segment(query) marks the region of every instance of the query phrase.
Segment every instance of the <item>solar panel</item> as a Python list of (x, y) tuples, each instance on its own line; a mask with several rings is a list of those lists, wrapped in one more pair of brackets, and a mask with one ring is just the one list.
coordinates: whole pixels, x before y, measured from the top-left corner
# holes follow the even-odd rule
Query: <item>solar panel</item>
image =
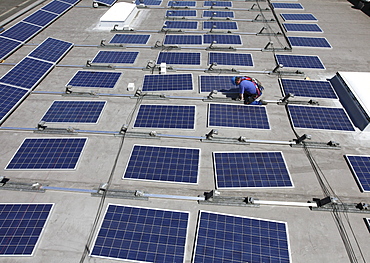
[(116, 64), (124, 63), (128, 63), (133, 64), (138, 56), (139, 52), (118, 51), (99, 51), (97, 55), (93, 58), (92, 63), (118, 63)]
[(105, 107), (106, 101), (54, 101), (41, 120), (50, 123), (97, 123), (99, 119), (103, 109)]
[(370, 231), (370, 218), (364, 218), (364, 220), (369, 231)]
[(195, 7), (196, 5), (196, 1), (169, 1), (168, 4), (169, 7)]
[(53, 169), (67, 170), (76, 169), (77, 164), (86, 142), (88, 138), (26, 138), (13, 157), (7, 166), (5, 170), (49, 170)]
[(46, 62), (31, 58), (26, 57), (21, 61), (0, 79), (0, 83), (1, 82), (5, 84), (10, 84), (19, 87), (30, 89), (37, 85), (46, 74), (52, 69), (53, 65), (52, 63)]
[(50, 214), (54, 204), (41, 204), (11, 203), (0, 204), (0, 256), (32, 256), (50, 215)]
[(8, 39), (6, 38), (0, 37), (0, 46), (2, 47), (0, 50), (0, 60), (2, 60), (8, 56), (22, 45), (22, 43), (15, 40)]
[(214, 90), (216, 90), (222, 92), (232, 92), (237, 93), (239, 90), (239, 88), (235, 88), (237, 87), (231, 83), (231, 76), (200, 76), (199, 82), (200, 88), (200, 92), (210, 92)]
[(42, 28), (38, 26), (30, 24), (23, 22), (19, 22), (13, 26), (5, 31), (6, 32), (1, 33), (0, 36), (8, 38), (19, 41), (24, 42), (28, 40), (38, 33), (38, 32), (42, 30)]
[(215, 21), (207, 21), (203, 22), (203, 29), (219, 29), (232, 30), (236, 30), (238, 29), (237, 22), (233, 22)]
[(0, 122), (2, 121), (5, 116), (9, 113), (26, 94), (28, 90), (21, 89), (0, 84)]
[(230, 1), (204, 1), (204, 7), (210, 6), (213, 7), (232, 7), (232, 2)]
[(150, 35), (146, 35), (130, 34), (115, 34), (113, 38), (111, 39), (109, 43), (128, 44), (145, 44), (148, 42)]
[(182, 52), (160, 52), (158, 57), (157, 60), (157, 64), (164, 63), (171, 64), (192, 65), (200, 65), (201, 58), (201, 54), (196, 52), (191, 53), (187, 52), (188, 53)]
[(345, 158), (362, 192), (369, 192), (370, 190), (370, 156), (362, 155), (344, 155)]
[(344, 110), (341, 108), (330, 108), (322, 107), (304, 106), (300, 106), (288, 105), (288, 107), (290, 114), (294, 127), (300, 128), (317, 129), (333, 130), (344, 131), (355, 131), (352, 124)]
[(142, 91), (157, 91), (180, 90), (193, 90), (193, 87), (192, 74), (167, 74), (163, 75), (145, 75), (144, 81), (143, 84)]
[(226, 53), (210, 52), (209, 55), (209, 64), (215, 63), (215, 62), (219, 65), (229, 65), (248, 66), (254, 66), (252, 56), (251, 54), (244, 54)]
[(59, 15), (55, 14), (45, 11), (41, 10), (39, 10), (29, 16), (25, 19), (23, 21), (39, 26), (44, 27), (46, 26), (55, 20), (58, 16)]
[(291, 93), (296, 96), (311, 97), (323, 98), (336, 99), (338, 98), (331, 85), (329, 81), (304, 80), (288, 79), (280, 79), (285, 94)]
[(116, 84), (122, 73), (118, 72), (109, 72), (101, 71), (103, 72), (93, 71), (78, 71), (66, 86), (79, 87), (103, 88), (114, 88)]
[(44, 42), (40, 44), (37, 48), (30, 53), (29, 56), (32, 57), (56, 63), (73, 47), (73, 43), (68, 42), (52, 38), (47, 38)]
[(218, 35), (220, 34), (215, 35), (205, 34), (207, 35), (203, 35), (203, 40), (204, 44), (210, 44), (214, 41), (217, 41), (214, 43), (221, 44), (230, 44), (241, 45), (242, 43), (240, 35)]
[(57, 1), (59, 0), (54, 0), (40, 9), (44, 10), (60, 15), (69, 10), (69, 9), (73, 7), (72, 5), (63, 2)]
[(194, 21), (165, 21), (163, 28), (166, 29), (197, 29), (198, 25), (198, 22)]
[(81, 1), (82, 0), (58, 0), (60, 1), (68, 3), (74, 5)]
[(302, 5), (299, 3), (272, 3), (273, 8), (276, 9), (299, 9), (303, 10), (304, 9)]
[(288, 39), (291, 45), (295, 47), (313, 47), (328, 48), (332, 48), (326, 38), (306, 37), (288, 37)]
[(126, 206), (109, 204), (102, 223), (93, 248), (91, 254), (93, 256), (139, 262), (183, 262), (185, 250), (189, 213), (176, 211)]
[(325, 67), (318, 56), (313, 56), (293, 55), (275, 55), (279, 64), (281, 64), (285, 67), (302, 68), (323, 69), (325, 69)]
[(288, 235), (287, 224), (282, 222), (246, 217), (223, 214), (203, 211), (200, 211), (196, 237), (195, 250), (192, 262), (231, 262), (235, 263), (256, 262), (274, 262), (287, 263), (291, 262)]
[(117, 0), (94, 0), (94, 2), (104, 5), (108, 6), (112, 6), (116, 1), (117, 3)]
[(234, 18), (234, 12), (230, 11), (203, 11), (203, 17), (213, 17)]
[(135, 3), (137, 5), (143, 4), (146, 5), (161, 5), (162, 1), (163, 0), (157, 1), (159, 0), (136, 0)]
[(285, 21), (318, 21), (316, 17), (312, 14), (280, 14), (284, 20)]
[(287, 23), (283, 23), (283, 25), (286, 31), (289, 32), (323, 32), (321, 28), (316, 24), (301, 24)]
[(192, 45), (202, 45), (202, 36), (200, 35), (166, 35), (164, 42), (165, 46), (167, 44), (173, 44)]
[[(243, 128), (264, 129), (270, 129), (266, 109), (265, 107), (257, 106), (218, 104), (213, 104), (209, 104), (209, 109), (208, 126), (227, 127)], [(242, 116), (250, 116), (248, 117), (240, 117)]]
[(195, 18), (196, 14), (196, 11), (194, 10), (167, 10), (166, 13), (166, 17), (183, 17), (194, 16)]
[(156, 181), (183, 183), (189, 183), (196, 184), (198, 181), (198, 176), (200, 153), (200, 149), (186, 148), (165, 147), (153, 146), (135, 145), (131, 153), (130, 159), (125, 171), (123, 178), (126, 179), (132, 179)]
[(195, 106), (164, 105), (141, 105), (134, 124), (134, 128), (162, 128), (185, 129), (195, 129)]

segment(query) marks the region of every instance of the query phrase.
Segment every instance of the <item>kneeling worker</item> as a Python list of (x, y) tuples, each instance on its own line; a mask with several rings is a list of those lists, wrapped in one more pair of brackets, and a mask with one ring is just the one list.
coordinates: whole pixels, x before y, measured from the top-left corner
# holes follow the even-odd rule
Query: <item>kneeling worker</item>
[(261, 100), (256, 101), (256, 99), (260, 97), (262, 94), (263, 87), (259, 82), (259, 81), (246, 76), (235, 76), (237, 77), (232, 77), (231, 82), (235, 85), (239, 86), (239, 95), (237, 99), (238, 100), (244, 100), (245, 105), (246, 104), (253, 105), (266, 105), (267, 103)]

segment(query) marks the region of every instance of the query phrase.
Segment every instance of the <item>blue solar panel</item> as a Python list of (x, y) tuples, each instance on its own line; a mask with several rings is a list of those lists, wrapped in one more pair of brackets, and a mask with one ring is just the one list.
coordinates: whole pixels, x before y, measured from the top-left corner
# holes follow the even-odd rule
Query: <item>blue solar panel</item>
[(58, 16), (59, 15), (55, 14), (41, 10), (36, 11), (36, 12), (29, 16), (25, 19), (23, 21), (39, 26), (44, 27), (46, 26), (55, 20)]
[(265, 187), (293, 187), (293, 185), (285, 161), (281, 152), (214, 152), (214, 163), (217, 188), (236, 188)]
[(242, 44), (241, 37), (238, 35), (214, 35), (206, 34), (208, 35), (203, 35), (203, 40), (204, 44), (209, 44), (213, 42), (214, 41), (216, 41), (217, 44), (231, 44), (240, 45)]
[(94, 0), (94, 2), (96, 2), (100, 4), (102, 4), (107, 6), (111, 6), (116, 2), (118, 1), (116, 0)]
[(4, 85), (0, 84), (0, 122), (7, 115), (26, 94), (27, 90), (17, 88)]
[(160, 0), (136, 0), (135, 3), (137, 5), (143, 4), (146, 5), (161, 5), (162, 1), (163, 0), (158, 1)]
[(203, 17), (215, 17), (234, 18), (234, 12), (230, 11), (203, 11)]
[(63, 2), (57, 1), (59, 0), (54, 0), (40, 9), (44, 10), (57, 14), (61, 15), (62, 14), (74, 6), (71, 5)]
[(179, 90), (193, 90), (193, 87), (192, 74), (167, 74), (163, 75), (145, 75), (142, 91), (158, 91)]
[(214, 90), (220, 91), (223, 92), (229, 92), (238, 93), (240, 88), (236, 88), (231, 82), (231, 76), (200, 76), (199, 84), (200, 86), (200, 92), (210, 92)]
[(237, 22), (233, 22), (215, 21), (207, 21), (203, 22), (203, 29), (219, 29), (232, 30), (236, 30), (238, 29)]
[(327, 40), (326, 38), (310, 37), (288, 37), (288, 39), (290, 43), (293, 47), (314, 47), (327, 48), (331, 48), (331, 46)]
[(163, 28), (166, 29), (197, 29), (198, 25), (198, 22), (194, 21), (165, 21)]
[(35, 248), (38, 242), (47, 222), (54, 204), (17, 204), (7, 203), (5, 204), (0, 204), (0, 255), (5, 256), (32, 256)]
[(167, 147), (151, 146), (135, 145), (132, 151), (131, 156), (124, 175), (123, 178), (128, 179), (133, 179), (157, 181), (185, 183), (191, 183), (196, 184), (198, 181), (198, 176), (200, 153), (200, 149), (184, 148)]
[(114, 36), (109, 43), (128, 44), (145, 44), (148, 42), (150, 35), (124, 34), (115, 34)]
[(68, 42), (52, 38), (48, 38), (32, 52), (31, 52), (29, 56), (32, 57), (56, 63), (73, 47), (73, 43)]
[(189, 214), (188, 212), (143, 208), (109, 204), (90, 256), (110, 258), (140, 262), (184, 262), (184, 257)]
[(204, 1), (204, 5), (205, 7), (209, 6), (218, 7), (232, 7), (232, 2), (230, 1)]
[(118, 72), (107, 72), (87, 71), (78, 71), (75, 75), (69, 82), (66, 86), (79, 87), (83, 87), (104, 88), (114, 88), (116, 84), (122, 73)]
[(99, 51), (92, 61), (92, 63), (115, 63), (119, 64), (120, 63), (134, 63), (139, 53), (139, 52), (116, 51)]
[(300, 10), (304, 9), (302, 5), (299, 3), (272, 3), (273, 8), (276, 9), (302, 9)]
[(301, 14), (297, 13), (299, 14), (280, 14), (285, 21), (317, 21), (317, 18), (311, 14)]
[(267, 129), (270, 129), (269, 123), (267, 115), (266, 108), (259, 106), (236, 105), (220, 104), (209, 104), (209, 111), (208, 126), (232, 127), (239, 128)]
[(82, 0), (58, 0), (60, 1), (68, 3), (74, 5)]
[(196, 14), (196, 11), (194, 10), (167, 10), (166, 13), (166, 17), (181, 17), (194, 16), (195, 18)]
[(141, 105), (138, 113), (136, 119), (134, 126), (136, 128), (162, 128), (185, 129), (195, 129), (195, 106), (161, 105)]
[(281, 222), (245, 217), (201, 211), (199, 217), (194, 256), (194, 263), (224, 262), (243, 263), (249, 262), (258, 263), (264, 262), (285, 263), (291, 262), (287, 226), (285, 222)]
[(0, 34), (1, 36), (20, 41), (24, 42), (26, 41), (35, 35), (40, 31), (42, 30), (42, 27), (41, 27), (23, 22), (19, 22), (4, 32)]
[(329, 81), (302, 80), (290, 79), (280, 79), (285, 94), (291, 93), (296, 96), (311, 97), (323, 98), (336, 99), (338, 98), (331, 85)]
[(200, 65), (201, 58), (201, 54), (196, 52), (192, 53), (176, 52), (160, 52), (157, 60), (157, 64), (163, 63), (172, 64), (193, 65)]
[(202, 45), (202, 36), (200, 35), (166, 35), (164, 42), (165, 46), (167, 44), (174, 44), (193, 45)]
[(253, 66), (253, 62), (252, 55), (250, 54), (242, 54), (228, 53), (224, 53), (210, 52), (209, 55), (209, 64), (211, 64), (215, 62), (219, 65), (229, 65), (248, 66)]
[(0, 50), (0, 60), (2, 60), (9, 56), (9, 55), (17, 49), (22, 45), (22, 43), (15, 40), (5, 39), (7, 38), (0, 37), (0, 46), (2, 47)]
[(169, 1), (168, 4), (169, 7), (195, 7), (196, 5), (196, 1)]
[(316, 24), (303, 24), (287, 23), (283, 23), (283, 25), (286, 31), (289, 32), (323, 32), (321, 28)]
[(75, 169), (83, 149), (88, 138), (26, 138), (9, 163), (6, 168), (8, 170), (33, 170), (68, 169)]
[(370, 190), (370, 156), (360, 155), (345, 155), (345, 157), (356, 180), (362, 192), (369, 192)]
[(5, 84), (10, 84), (19, 87), (30, 89), (37, 85), (46, 74), (52, 69), (53, 65), (52, 63), (42, 61), (31, 58), (26, 57), (1, 78), (0, 81)]
[(282, 64), (284, 67), (303, 68), (321, 69), (325, 69), (325, 67), (318, 56), (313, 56), (293, 55), (276, 55), (277, 60), (278, 64)]
[(342, 131), (355, 131), (352, 124), (344, 110), (341, 108), (328, 108), (322, 107), (304, 106), (300, 106), (288, 105), (288, 107), (290, 114), (294, 127), (300, 128), (315, 129), (335, 130)]
[(59, 123), (97, 123), (104, 107), (105, 107), (106, 101), (54, 101), (51, 106), (42, 118), (41, 120), (46, 122)]

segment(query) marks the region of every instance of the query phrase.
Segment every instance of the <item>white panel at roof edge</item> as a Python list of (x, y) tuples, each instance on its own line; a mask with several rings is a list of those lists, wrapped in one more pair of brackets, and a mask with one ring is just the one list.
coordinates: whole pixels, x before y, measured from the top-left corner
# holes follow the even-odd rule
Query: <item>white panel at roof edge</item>
[(117, 3), (116, 3), (111, 7), (109, 9), (100, 19), (99, 26), (98, 24), (98, 29), (108, 30), (112, 30), (115, 26), (119, 29), (123, 29), (125, 27), (129, 27), (136, 14), (138, 11), (135, 4), (131, 3), (121, 2)]

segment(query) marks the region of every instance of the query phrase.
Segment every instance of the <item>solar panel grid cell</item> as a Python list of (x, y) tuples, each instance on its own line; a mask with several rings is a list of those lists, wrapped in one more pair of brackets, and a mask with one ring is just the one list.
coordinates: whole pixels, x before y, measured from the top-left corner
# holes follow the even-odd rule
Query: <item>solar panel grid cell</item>
[(200, 63), (201, 53), (195, 53), (197, 52), (192, 53), (178, 52), (160, 52), (158, 57), (157, 60), (157, 64), (159, 64), (163, 62), (169, 64), (194, 65), (200, 65)]
[(242, 54), (226, 53), (210, 52), (209, 55), (209, 64), (216, 63), (219, 65), (229, 65), (248, 66), (253, 66), (252, 54)]
[(360, 187), (361, 191), (365, 192), (369, 192), (370, 190), (370, 156), (362, 155), (345, 155), (345, 157), (357, 182)]
[(38, 33), (38, 32), (42, 30), (42, 27), (23, 22), (19, 22), (13, 26), (5, 31), (6, 32), (1, 33), (0, 36), (19, 41), (24, 42), (28, 40)]
[(222, 7), (232, 7), (232, 2), (230, 1), (204, 1), (204, 5), (205, 7), (209, 6)]
[(118, 0), (94, 0), (94, 2), (95, 2), (106, 5), (107, 6), (111, 6)]
[(325, 67), (318, 56), (313, 56), (293, 55), (278, 55), (278, 54), (274, 56), (276, 56), (278, 63), (278, 64), (282, 64), (284, 67), (303, 68), (321, 69), (325, 69)]
[(321, 28), (316, 24), (301, 24), (287, 23), (283, 23), (283, 25), (286, 31), (289, 32), (323, 32)]
[(135, 3), (137, 5), (142, 5), (140, 4), (149, 5), (155, 5), (153, 6), (161, 5), (162, 1), (163, 0), (157, 1), (159, 0), (136, 0)]
[(272, 3), (272, 5), (274, 8), (275, 9), (304, 9), (302, 5), (299, 3)]
[(166, 35), (164, 42), (165, 45), (173, 44), (192, 45), (202, 45), (202, 36), (198, 35)]
[(208, 35), (203, 35), (203, 40), (204, 44), (210, 44), (214, 41), (217, 41), (214, 43), (221, 44), (230, 44), (241, 45), (242, 43), (240, 35), (218, 35), (220, 34), (215, 35), (207, 34)]
[(165, 75), (146, 75), (145, 74), (142, 91), (157, 91), (178, 90), (193, 90), (193, 86), (192, 75), (190, 74), (169, 74)]
[(238, 29), (237, 22), (232, 22), (214, 21), (207, 21), (203, 22), (203, 29), (219, 29), (232, 30), (236, 30)]
[(54, 0), (45, 6), (40, 9), (44, 10), (60, 15), (69, 10), (69, 9), (73, 7), (73, 6), (64, 2), (58, 1), (59, 0)]
[(231, 83), (231, 77), (229, 76), (200, 76), (199, 85), (200, 83), (200, 92), (210, 92), (214, 90), (225, 92), (232, 92), (237, 93), (239, 90), (236, 86)]
[(74, 5), (81, 1), (82, 0), (59, 0), (59, 1), (68, 3), (72, 5)]
[(314, 15), (310, 14), (301, 14), (297, 13), (299, 14), (280, 14), (285, 21), (317, 21), (317, 19)]
[(323, 98), (336, 99), (338, 98), (331, 85), (329, 81), (323, 81), (305, 80), (285, 79), (281, 79), (281, 83), (283, 87), (285, 94), (291, 93), (296, 96), (311, 97)]
[(23, 20), (23, 21), (39, 26), (44, 27), (46, 26), (55, 20), (58, 16), (59, 15), (55, 14), (45, 11), (41, 10), (39, 10), (37, 11)]
[(222, 17), (227, 18), (225, 17), (234, 18), (234, 12), (230, 11), (203, 11), (203, 17)]
[(198, 22), (194, 21), (165, 21), (164, 24), (163, 28), (166, 29), (197, 29), (198, 25)]
[(27, 91), (28, 90), (21, 89), (0, 84), (0, 121), (4, 118), (17, 103), (26, 95)]
[(169, 1), (168, 3), (168, 7), (195, 7), (196, 5), (196, 1)]
[(99, 51), (97, 55), (93, 58), (92, 63), (108, 63), (125, 64), (125, 63), (129, 64), (133, 64), (138, 56), (139, 52), (116, 51)]
[(186, 17), (191, 16), (189, 17), (196, 16), (196, 10), (167, 10), (166, 13), (166, 17)]
[(131, 34), (115, 34), (109, 43), (124, 44), (146, 44), (148, 41), (150, 37), (150, 35)]
[(314, 47), (327, 48), (331, 48), (331, 46), (327, 40), (325, 39), (327, 38), (320, 38), (302, 37), (288, 37), (288, 39), (291, 45), (297, 47)]
[(0, 46), (2, 47), (0, 51), (0, 60), (1, 60), (7, 57), (14, 51), (22, 45), (22, 43), (15, 40), (8, 39), (6, 38), (0, 37)]
[(57, 62), (73, 47), (72, 43), (56, 39), (50, 38), (49, 38), (45, 40), (45, 41), (29, 54), (30, 57), (32, 57), (56, 63)]
[(78, 87), (82, 87), (103, 88), (114, 88), (120, 77), (122, 73), (118, 72), (108, 72), (88, 71), (78, 71), (74, 76), (69, 82), (67, 86)]

